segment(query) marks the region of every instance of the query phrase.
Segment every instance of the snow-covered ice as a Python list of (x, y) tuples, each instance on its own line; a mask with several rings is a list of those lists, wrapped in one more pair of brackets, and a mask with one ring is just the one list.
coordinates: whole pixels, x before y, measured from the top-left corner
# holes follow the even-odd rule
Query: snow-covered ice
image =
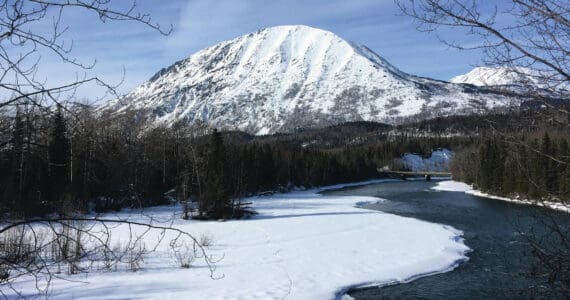
[[(211, 255), (224, 258), (217, 264), (215, 275), (222, 278), (215, 280), (211, 279), (207, 268), (199, 260), (191, 269), (183, 269), (177, 266), (168, 254), (168, 243), (163, 244), (147, 258), (140, 272), (97, 272), (69, 277), (74, 281), (54, 280), (50, 299), (267, 299), (339, 299), (349, 287), (383, 284), (409, 280), (435, 273), (450, 271), (467, 258), (468, 247), (463, 243), (462, 232), (448, 226), (355, 207), (357, 203), (382, 201), (374, 197), (318, 195), (318, 189), (248, 199), (259, 214), (250, 219), (219, 222), (186, 221), (176, 218), (172, 225), (197, 236), (207, 232), (214, 240), (214, 246), (209, 249)], [(180, 207), (164, 206), (145, 211), (154, 217), (167, 219)], [(15, 286), (27, 292), (33, 292), (32, 282), (20, 282)], [(128, 234), (126, 228), (119, 227), (112, 230), (115, 237)], [(146, 241), (149, 245), (153, 243), (152, 234)], [(144, 218), (131, 212), (132, 218)]]
[(449, 191), (464, 192), (471, 195), (481, 197), (498, 200), (505, 201), (517, 204), (533, 205), (542, 206), (553, 209), (568, 212), (570, 212), (570, 205), (551, 201), (541, 201), (524, 199), (512, 198), (498, 196), (492, 195), (473, 189), (473, 187), (467, 184), (461, 182), (451, 181), (442, 181), (438, 182), (436, 186), (432, 187), (433, 190), (445, 191)]
[(451, 180), (445, 180), (447, 181), (443, 181), (437, 182), (436, 186), (432, 187), (433, 190), (446, 191), (463, 192), (472, 191), (473, 187), (470, 185), (464, 183)]

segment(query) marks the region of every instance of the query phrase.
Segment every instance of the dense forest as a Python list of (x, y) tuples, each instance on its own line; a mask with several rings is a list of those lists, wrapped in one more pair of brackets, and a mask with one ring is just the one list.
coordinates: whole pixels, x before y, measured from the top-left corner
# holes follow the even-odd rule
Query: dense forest
[[(500, 196), (515, 197), (538, 201), (545, 200), (566, 202), (570, 201), (570, 151), (569, 147), (570, 139), (570, 117), (568, 106), (562, 107), (547, 107), (534, 110), (525, 109), (515, 113), (500, 115), (487, 115), (479, 121), (471, 122), (467, 119), (476, 120), (478, 116), (458, 117), (451, 117), (434, 123), (445, 126), (435, 126), (433, 121), (429, 126), (438, 130), (460, 126), (474, 133), (477, 138), (473, 140), (473, 144), (463, 148), (456, 148), (451, 168), (454, 179), (474, 184), (477, 189), (487, 193)], [(464, 122), (453, 122), (459, 118), (464, 120)]]
[(456, 153), (452, 166), (452, 172), (455, 179), (474, 184), (479, 190), (495, 195), (535, 200), (570, 201), (570, 135), (568, 131), (550, 132), (545, 132), (528, 135), (520, 134), (507, 137), (501, 134), (490, 135), (480, 139), (473, 145)]
[[(12, 118), (3, 121), (7, 126), (0, 151), (0, 169), (5, 170), (0, 176), (0, 206), (4, 216), (35, 216), (56, 212), (62, 214), (78, 212), (117, 210), (124, 207), (142, 207), (179, 201), (190, 207), (190, 201), (196, 202), (201, 216), (206, 218), (239, 217), (242, 213), (235, 209), (243, 197), (266, 192), (287, 191), (296, 187), (306, 188), (380, 177), (377, 167), (387, 166), (398, 169), (395, 159), (408, 152), (428, 155), (435, 149), (444, 147), (458, 152), (452, 170), (455, 178), (474, 184), (484, 191), (500, 195), (519, 195), (537, 198), (553, 195), (568, 195), (568, 156), (568, 133), (555, 122), (528, 111), (504, 114), (440, 118), (396, 126), (367, 122), (355, 122), (330, 127), (269, 136), (252, 136), (242, 132), (220, 132), (202, 125), (177, 124), (171, 127), (145, 128), (133, 114), (119, 117), (97, 115), (89, 106), (74, 106), (70, 108), (59, 107), (53, 112), (29, 111), (27, 107), (20, 107)], [(506, 139), (500, 132), (518, 132), (517, 139)], [(546, 128), (555, 133), (551, 136), (545, 133)]]
[(190, 126), (181, 124), (170, 127), (147, 129), (137, 122), (136, 116), (130, 115), (120, 117), (96, 116), (91, 107), (58, 108), (54, 113), (44, 114), (24, 109), (20, 107), (13, 118), (0, 153), (0, 168), (7, 171), (0, 174), (0, 195), (2, 211), (16, 216), (21, 214), (31, 216), (54, 212), (65, 213), (106, 210), (162, 204), (172, 200), (184, 201), (191, 199), (199, 202), (199, 210), (207, 216), (218, 217), (235, 213), (228, 210), (234, 202), (245, 196), (263, 192), (285, 191), (295, 187), (312, 187), (379, 177), (377, 167), (393, 164), (395, 158), (406, 152), (430, 154), (431, 149), (471, 143), (469, 138), (435, 136), (415, 137), (404, 132), (395, 132), (391, 126), (366, 122), (352, 123), (316, 130), (271, 136), (256, 137), (240, 132), (221, 132), (199, 125)]

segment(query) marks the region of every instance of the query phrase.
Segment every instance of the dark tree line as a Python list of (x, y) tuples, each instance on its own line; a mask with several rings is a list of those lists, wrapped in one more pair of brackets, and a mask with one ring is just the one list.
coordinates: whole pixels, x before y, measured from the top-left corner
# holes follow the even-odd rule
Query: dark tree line
[[(500, 195), (518, 195), (536, 199), (568, 194), (568, 133), (556, 123), (531, 117), (527, 112), (491, 117), (497, 122), (485, 122), (474, 116), (441, 118), (419, 124), (404, 125), (397, 128), (370, 124), (346, 124), (296, 134), (255, 137), (239, 132), (219, 132), (200, 125), (177, 124), (168, 128), (161, 127), (150, 129), (137, 122), (136, 114), (117, 117), (96, 115), (89, 107), (80, 106), (67, 110), (60, 108), (47, 116), (22, 106), (12, 119), (5, 146), (0, 151), (0, 188), (2, 211), (14, 215), (34, 216), (54, 212), (61, 213), (116, 210), (125, 207), (142, 207), (179, 201), (189, 208), (195, 205), (203, 218), (240, 217), (243, 212), (239, 209), (241, 198), (264, 192), (287, 191), (294, 187), (311, 187), (378, 178), (377, 168), (387, 166), (397, 169), (394, 160), (407, 152), (426, 154), (437, 148), (460, 149), (453, 165), (454, 178), (478, 185), (481, 190)], [(503, 120), (527, 120), (525, 130)], [(518, 132), (517, 138), (505, 139), (505, 132)], [(459, 128), (466, 128), (452, 134), (444, 128)]]
[(552, 200), (564, 202), (570, 201), (570, 150), (569, 146), (570, 136), (567, 132), (551, 132), (535, 133), (529, 136), (521, 134), (506, 138), (502, 135), (493, 135), (482, 138), (474, 145), (456, 154), (452, 167), (454, 178), (469, 183), (473, 183), (481, 191), (500, 196), (519, 196), (526, 199), (543, 200)]
[[(336, 126), (315, 131), (310, 136), (297, 141), (294, 135), (279, 135), (272, 137), (253, 137), (243, 133), (212, 131), (204, 126), (179, 124), (168, 128), (161, 127), (149, 129), (138, 123), (135, 114), (116, 117), (96, 115), (90, 107), (78, 106), (67, 110), (60, 107), (53, 113), (45, 115), (27, 111), (28, 107), (21, 107), (13, 118), (5, 146), (0, 151), (0, 168), (5, 171), (0, 174), (1, 210), (13, 216), (36, 216), (48, 213), (66, 214), (79, 212), (116, 210), (125, 207), (142, 207), (166, 203), (175, 200), (182, 202), (188, 209), (195, 201), (200, 217), (209, 218), (240, 217), (243, 212), (239, 209), (241, 197), (264, 192), (286, 191), (294, 187), (312, 187), (375, 178), (379, 176), (376, 168), (387, 165), (392, 166), (396, 158), (407, 152), (429, 154), (433, 149), (442, 147), (451, 148), (473, 143), (469, 137), (446, 138), (441, 136), (419, 137), (404, 132), (398, 133), (385, 131), (385, 126), (380, 126), (372, 133), (369, 128), (359, 133), (346, 129), (343, 137), (338, 136), (344, 126)], [(355, 124), (347, 124), (347, 128), (354, 128)]]

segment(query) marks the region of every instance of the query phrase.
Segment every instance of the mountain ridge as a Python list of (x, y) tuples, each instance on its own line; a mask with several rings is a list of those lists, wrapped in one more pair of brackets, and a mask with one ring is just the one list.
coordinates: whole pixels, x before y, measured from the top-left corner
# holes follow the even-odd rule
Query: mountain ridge
[(364, 45), (346, 41), (331, 32), (302, 25), (270, 27), (208, 47), (159, 71), (146, 82), (124, 97), (110, 101), (100, 109), (117, 114), (133, 111), (154, 126), (163, 125), (169, 126), (180, 121), (193, 123), (199, 121), (221, 129), (236, 129), (259, 135), (293, 131), (297, 128), (319, 127), (353, 121), (369, 121), (397, 123), (399, 119), (415, 116), (429, 117), (452, 114), (473, 112), (514, 103), (518, 100), (495, 91), (414, 76), (400, 70)]
[(460, 84), (469, 84), (480, 87), (496, 87), (507, 88), (513, 91), (519, 91), (522, 93), (527, 93), (533, 90), (538, 91), (548, 96), (554, 97), (566, 94), (570, 91), (570, 83), (562, 80), (557, 80), (555, 75), (546, 71), (539, 70), (526, 67), (475, 67), (467, 73), (451, 78), (448, 82)]

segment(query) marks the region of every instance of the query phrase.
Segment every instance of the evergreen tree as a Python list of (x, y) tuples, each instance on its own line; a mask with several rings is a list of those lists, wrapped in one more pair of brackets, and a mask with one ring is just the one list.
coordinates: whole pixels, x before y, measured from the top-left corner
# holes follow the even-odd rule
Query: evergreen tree
[(479, 162), (479, 170), (476, 183), (479, 189), (483, 191), (487, 191), (491, 189), (493, 172), (494, 167), (493, 164), (493, 152), (492, 142), (490, 139), (486, 139), (480, 147), (478, 158)]
[(559, 154), (560, 160), (564, 163), (560, 165), (558, 174), (560, 174), (559, 178), (559, 193), (563, 201), (567, 203), (570, 201), (570, 148), (568, 144), (567, 140), (563, 139), (562, 140), (559, 147)]
[(52, 122), (52, 129), (48, 152), (49, 158), (49, 183), (50, 195), (49, 199), (56, 211), (62, 212), (63, 198), (69, 182), (69, 172), (70, 146), (67, 134), (66, 121), (63, 115), (62, 107), (58, 106), (57, 111), (54, 116)]
[(552, 158), (556, 156), (556, 146), (551, 140), (549, 135), (546, 131), (543, 136), (540, 150), (541, 154), (540, 160), (541, 164), (541, 188), (543, 188), (546, 194), (550, 194), (555, 191), (558, 186), (557, 181), (556, 162)]
[[(529, 150), (527, 157), (527, 164), (526, 168), (527, 176), (527, 184), (529, 188), (528, 194), (531, 199), (537, 199), (541, 193), (540, 186), (541, 167), (542, 169), (540, 155), (535, 152), (536, 151)], [(530, 149), (537, 149), (539, 144), (537, 139), (532, 139), (529, 144)]]
[(515, 157), (506, 155), (504, 166), (504, 171), (502, 181), (502, 194), (508, 196), (512, 193), (516, 191), (516, 180), (517, 176), (516, 167)]
[(22, 212), (26, 206), (23, 202), (23, 198), (24, 170), (26, 161), (24, 155), (24, 146), (25, 126), (19, 108), (17, 109), (12, 130), (12, 136), (10, 142), (11, 146), (10, 155), (10, 167), (9, 182), (5, 192), (4, 198), (6, 202), (4, 205)]
[(275, 179), (276, 171), (275, 173), (276, 166), (274, 162), (273, 155), (273, 149), (267, 144), (263, 144), (259, 149), (259, 155), (257, 160), (258, 180), (258, 188), (264, 190), (270, 189), (275, 186)]
[(226, 158), (226, 151), (221, 133), (215, 129), (211, 135), (207, 153), (203, 183), (204, 185), (200, 201), (200, 211), (211, 215), (212, 217), (219, 218), (223, 218), (230, 201), (230, 191), (228, 186), (229, 180), (229, 176)]

